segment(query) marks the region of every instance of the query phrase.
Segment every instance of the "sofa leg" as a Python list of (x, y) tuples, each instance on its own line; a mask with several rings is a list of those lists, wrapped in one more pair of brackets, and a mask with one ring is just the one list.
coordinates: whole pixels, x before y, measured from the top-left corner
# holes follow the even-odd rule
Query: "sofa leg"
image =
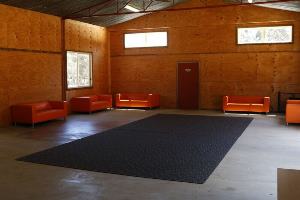
[(32, 124), (32, 128), (35, 128), (35, 124), (33, 122)]
[(287, 121), (286, 124), (287, 127), (289, 125)]

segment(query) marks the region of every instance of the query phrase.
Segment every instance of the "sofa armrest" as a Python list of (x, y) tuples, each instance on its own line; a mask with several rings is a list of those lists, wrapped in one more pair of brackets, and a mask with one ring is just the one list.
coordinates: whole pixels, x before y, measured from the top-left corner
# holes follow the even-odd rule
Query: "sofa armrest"
[(223, 96), (223, 105), (227, 105), (229, 100), (229, 97), (227, 96)]
[(224, 113), (226, 111), (226, 107), (227, 107), (229, 101), (229, 97), (227, 96), (223, 96), (223, 103), (222, 108)]
[(68, 112), (68, 105), (67, 101), (49, 101), (50, 104), (52, 108), (59, 109), (63, 109), (66, 117), (67, 114)]
[(119, 93), (118, 92), (115, 96), (115, 102), (120, 102), (121, 94)]
[(25, 105), (15, 105), (11, 106), (11, 116), (12, 122), (24, 122), (33, 123), (36, 113), (32, 105), (27, 105), (23, 104)]
[(65, 101), (49, 101), (49, 105), (50, 104), (52, 108), (59, 109), (63, 109), (67, 106), (67, 102)]
[(152, 105), (159, 106), (160, 104), (160, 95), (158, 94), (148, 94), (148, 99), (151, 103)]

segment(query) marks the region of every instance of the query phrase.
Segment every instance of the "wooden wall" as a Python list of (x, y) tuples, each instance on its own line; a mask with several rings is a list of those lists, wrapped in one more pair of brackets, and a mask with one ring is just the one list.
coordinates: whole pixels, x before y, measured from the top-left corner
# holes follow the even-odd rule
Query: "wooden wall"
[[(10, 121), (10, 106), (19, 103), (47, 100), (63, 100), (62, 71), (62, 48), (61, 43), (62, 39), (61, 20), (59, 17), (52, 16), (7, 6), (0, 4), (0, 126), (8, 125)], [(90, 25), (83, 23), (67, 20), (65, 23), (65, 48), (69, 50), (93, 52), (93, 77), (94, 87), (90, 89), (78, 90), (71, 90), (66, 92), (67, 99), (76, 96), (95, 93), (104, 93), (109, 92), (109, 60), (107, 32), (105, 28)]]
[(67, 91), (67, 100), (70, 100), (72, 97), (93, 94), (106, 93), (110, 93), (109, 82), (109, 74), (110, 72), (109, 67), (109, 63), (108, 42), (109, 42), (107, 38), (108, 36), (106, 28), (101, 27), (88, 24), (76, 21), (70, 20), (66, 20), (65, 25), (65, 45), (66, 50), (69, 50), (85, 52), (92, 52), (93, 58), (93, 87), (86, 89), (76, 89)]
[[(209, 8), (194, 10), (188, 10), (150, 14), (122, 24), (114, 26), (109, 29), (110, 33), (112, 92), (152, 92), (160, 93), (162, 97), (162, 106), (171, 108), (176, 107), (176, 66), (178, 61), (198, 61), (200, 65), (200, 93), (199, 104), (201, 109), (221, 109), (221, 96), (226, 95), (264, 95), (271, 96), (273, 110), (277, 109), (277, 91), (288, 92), (300, 92), (300, 14), (296, 13), (253, 6), (232, 6), (228, 7)], [(288, 24), (294, 25), (294, 44), (254, 45), (236, 45), (236, 27), (245, 26), (285, 25)], [(168, 31), (169, 43), (168, 48), (152, 48), (124, 49), (123, 34), (128, 32), (149, 31), (157, 31), (164, 30)], [(188, 7), (203, 6), (202, 1), (192, 0), (177, 7)], [(210, 3), (219, 5), (222, 1), (215, 0)]]
[(10, 113), (9, 106), (15, 104), (24, 102), (37, 101), (47, 99), (56, 100), (60, 100), (62, 92), (61, 67), (61, 23), (60, 18), (11, 7), (0, 4), (0, 125), (7, 125), (10, 120)]

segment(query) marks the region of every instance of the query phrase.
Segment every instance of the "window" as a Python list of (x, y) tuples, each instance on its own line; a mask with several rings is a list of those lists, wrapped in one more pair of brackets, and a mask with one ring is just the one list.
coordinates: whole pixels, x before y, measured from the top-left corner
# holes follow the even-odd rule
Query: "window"
[(69, 89), (80, 88), (91, 87), (92, 85), (92, 55), (91, 53), (77, 52), (67, 51), (67, 88)]
[(167, 32), (146, 32), (144, 33), (133, 33), (125, 34), (125, 39), (124, 37), (125, 43), (125, 48), (130, 48), (149, 47), (164, 47), (168, 45), (167, 42)]
[(290, 43), (292, 42), (293, 28), (292, 26), (270, 26), (268, 27), (260, 27), (242, 28), (238, 28), (237, 31), (238, 40), (238, 44), (262, 44), (283, 43)]

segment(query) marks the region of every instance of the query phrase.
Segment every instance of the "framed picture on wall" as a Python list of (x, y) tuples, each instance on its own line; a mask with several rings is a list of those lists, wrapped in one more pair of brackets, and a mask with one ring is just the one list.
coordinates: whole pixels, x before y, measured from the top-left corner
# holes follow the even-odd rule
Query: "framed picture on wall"
[(292, 25), (288, 25), (286, 26), (275, 26), (255, 27), (238, 27), (237, 30), (237, 44), (241, 45), (246, 44), (273, 44), (292, 43), (293, 41), (293, 27)]

